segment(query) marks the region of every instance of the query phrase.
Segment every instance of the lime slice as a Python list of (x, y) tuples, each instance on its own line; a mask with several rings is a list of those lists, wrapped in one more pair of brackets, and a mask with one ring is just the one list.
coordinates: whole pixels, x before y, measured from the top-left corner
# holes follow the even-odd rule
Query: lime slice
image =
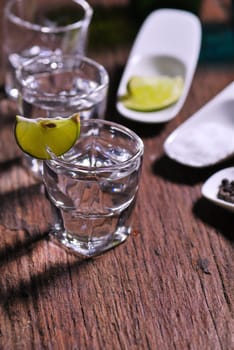
[(180, 97), (182, 93), (184, 85), (183, 79), (181, 76), (171, 77), (166, 76), (150, 77), (134, 76), (129, 79), (127, 86), (127, 94), (121, 97), (122, 102), (126, 108), (134, 110), (148, 112), (157, 110), (165, 108), (171, 105), (177, 101)]
[(50, 151), (58, 157), (68, 151), (72, 147), (79, 136), (80, 130), (80, 121), (79, 114), (75, 114), (67, 118), (58, 117), (41, 119), (43, 118), (31, 119), (16, 115), (15, 134), (16, 140), (19, 146), (24, 152), (37, 159), (51, 159), (50, 155), (48, 151)]

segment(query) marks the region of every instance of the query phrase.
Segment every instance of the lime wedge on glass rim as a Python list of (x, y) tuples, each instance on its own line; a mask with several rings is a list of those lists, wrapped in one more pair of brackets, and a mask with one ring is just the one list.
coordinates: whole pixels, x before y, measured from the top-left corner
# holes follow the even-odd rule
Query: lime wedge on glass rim
[(119, 97), (121, 101), (126, 108), (138, 111), (148, 112), (162, 109), (167, 107), (178, 101), (182, 93), (184, 85), (184, 79), (180, 76), (171, 77), (167, 76), (158, 76), (150, 77), (138, 76), (134, 76), (129, 79), (127, 86), (127, 93), (123, 96)]
[(19, 147), (27, 154), (35, 158), (45, 160), (51, 158), (50, 153), (51, 152), (58, 157), (68, 151), (73, 146), (80, 134), (80, 119), (79, 114), (74, 114), (67, 118), (58, 117), (54, 118), (38, 118), (32, 119), (17, 115), (16, 120), (14, 134), (15, 132), (15, 138)]

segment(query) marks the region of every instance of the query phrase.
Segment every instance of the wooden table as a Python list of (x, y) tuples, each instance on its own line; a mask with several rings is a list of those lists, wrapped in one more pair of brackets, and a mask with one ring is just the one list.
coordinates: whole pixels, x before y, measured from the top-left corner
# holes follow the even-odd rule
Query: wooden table
[(133, 233), (124, 244), (94, 259), (83, 260), (59, 247), (47, 237), (52, 218), (50, 204), (44, 194), (43, 185), (32, 177), (21, 165), (21, 154), (14, 141), (13, 128), (16, 105), (1, 93), (0, 106), (1, 115), (0, 122), (0, 321), (0, 350), (19, 349), (136, 350), (148, 349), (153, 350), (182, 349), (203, 350), (234, 350), (234, 320), (233, 315), (234, 275), (234, 214), (217, 207), (201, 197), (201, 186), (208, 177), (218, 170), (233, 165), (233, 159), (213, 167), (197, 170), (179, 165), (166, 157), (163, 151), (163, 143), (169, 133), (173, 130), (234, 79), (234, 68), (230, 66), (199, 65), (195, 75), (189, 95), (179, 115), (167, 124), (146, 125), (130, 122), (120, 116), (115, 109), (115, 94), (130, 47), (130, 43), (121, 47), (109, 47), (104, 51), (90, 51), (90, 55), (105, 65), (110, 74), (110, 91), (106, 118), (117, 121), (135, 130), (144, 139), (145, 151), (140, 190), (133, 218)]

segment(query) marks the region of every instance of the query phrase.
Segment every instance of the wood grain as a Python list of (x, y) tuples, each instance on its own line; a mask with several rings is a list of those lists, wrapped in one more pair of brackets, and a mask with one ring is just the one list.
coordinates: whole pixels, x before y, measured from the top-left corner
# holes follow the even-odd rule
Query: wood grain
[[(53, 212), (44, 192), (43, 185), (32, 177), (22, 166), (21, 156), (12, 135), (15, 106), (2, 95), (0, 103), (1, 116), (0, 141), (1, 148), (0, 157), (0, 349), (62, 349), (92, 350), (187, 349), (195, 350), (200, 349), (225, 350), (234, 349), (234, 270), (233, 265), (234, 215), (217, 207), (201, 197), (201, 184), (215, 171), (233, 164), (233, 159), (213, 167), (197, 170), (181, 166), (168, 159), (163, 153), (163, 142), (170, 132), (234, 79), (234, 68), (229, 66), (216, 67), (199, 65), (189, 95), (179, 115), (169, 123), (161, 125), (141, 125), (125, 120), (115, 110), (115, 93), (127, 55), (126, 48), (106, 53), (106, 63), (111, 79), (107, 118), (120, 122), (134, 129), (144, 139), (145, 151), (140, 190), (133, 218), (133, 233), (124, 244), (94, 259), (84, 260), (66, 251), (48, 236), (48, 232), (53, 220)], [(105, 55), (95, 56), (105, 61)]]

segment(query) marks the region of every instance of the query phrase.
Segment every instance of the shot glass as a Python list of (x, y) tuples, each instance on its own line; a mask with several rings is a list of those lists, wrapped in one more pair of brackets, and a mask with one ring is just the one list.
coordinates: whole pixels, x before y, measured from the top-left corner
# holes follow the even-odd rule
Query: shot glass
[(15, 82), (15, 71), (17, 67), (29, 59), (38, 55), (47, 55), (53, 52), (60, 52), (68, 54), (78, 54), (85, 55), (89, 25), (93, 14), (93, 10), (85, 0), (49, 0), (9, 0), (4, 9), (4, 41), (3, 45), (5, 69), (6, 73), (5, 80), (5, 89), (7, 94), (14, 99), (18, 97), (18, 93)]
[(52, 155), (52, 159), (43, 162), (43, 177), (46, 190), (55, 210), (55, 224), (51, 231), (52, 237), (62, 245), (81, 255), (89, 257), (101, 254), (125, 241), (131, 232), (131, 216), (134, 206), (138, 190), (144, 146), (142, 140), (132, 131), (125, 127), (109, 121), (96, 119), (81, 120), (81, 134), (73, 148), (59, 158)]
[[(83, 56), (77, 55), (70, 55), (54, 54), (50, 56), (38, 56), (33, 59), (26, 62), (16, 70), (17, 84), (17, 88), (19, 92), (18, 104), (20, 113), (26, 117), (31, 118), (49, 118), (58, 116), (63, 117), (67, 117), (74, 113), (79, 112), (81, 119), (98, 118), (104, 118), (106, 106), (109, 82), (109, 77), (106, 69), (95, 61)], [(26, 163), (35, 175), (40, 176), (41, 163), (37, 160), (27, 156), (25, 156)]]

